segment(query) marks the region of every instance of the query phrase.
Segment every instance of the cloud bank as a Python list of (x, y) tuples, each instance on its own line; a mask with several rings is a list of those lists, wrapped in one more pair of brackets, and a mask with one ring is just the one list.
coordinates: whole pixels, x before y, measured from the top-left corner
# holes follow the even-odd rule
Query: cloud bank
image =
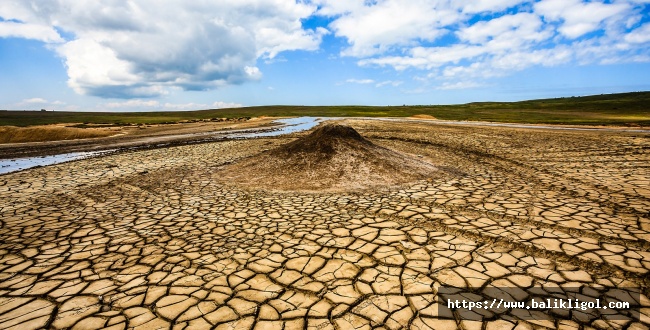
[[(374, 0), (222, 0), (170, 1), (139, 0), (81, 1), (69, 0), (2, 0), (0, 4), (0, 36), (32, 39), (44, 42), (64, 59), (69, 79), (68, 85), (78, 93), (109, 98), (137, 99), (165, 95), (176, 90), (201, 91), (262, 79), (263, 74), (257, 66), (259, 59), (271, 64), (279, 53), (294, 50), (320, 50), (324, 36), (329, 34), (344, 42), (338, 56), (352, 58), (362, 67), (415, 72), (412, 79), (425, 83), (437, 82), (435, 89), (475, 88), (484, 85), (483, 80), (503, 76), (534, 66), (545, 66), (650, 62), (650, 1), (646, 0)], [(403, 83), (377, 79), (353, 80), (345, 82), (378, 86), (397, 86)]]
[(171, 89), (194, 90), (208, 90), (231, 84), (239, 84), (260, 79), (262, 74), (256, 65), (257, 58), (272, 58), (282, 51), (318, 49), (325, 29), (303, 29), (301, 20), (311, 16), (317, 8), (311, 4), (286, 0), (190, 1), (174, 0), (163, 3), (154, 0), (106, 1), (53, 0), (49, 1), (5, 0), (0, 3), (0, 37), (20, 37), (47, 42), (64, 60), (69, 78), (68, 85), (80, 94), (119, 98), (153, 97), (167, 94)]
[(461, 1), (439, 0), (415, 0), (406, 2), (399, 0), (353, 1), (317, 0), (319, 7), (317, 14), (332, 19), (329, 27), (336, 36), (345, 39), (349, 45), (339, 53), (344, 57), (358, 58), (358, 65), (365, 67), (389, 67), (398, 71), (413, 70), (428, 72), (427, 78), (444, 81), (437, 89), (472, 88), (481, 85), (466, 79), (482, 79), (501, 76), (533, 66), (552, 66), (569, 63), (582, 64), (607, 64), (612, 63), (650, 61), (650, 25), (649, 20), (650, 2), (643, 0), (614, 0), (610, 1), (556, 0), (527, 1), (517, 0), (471, 0)]

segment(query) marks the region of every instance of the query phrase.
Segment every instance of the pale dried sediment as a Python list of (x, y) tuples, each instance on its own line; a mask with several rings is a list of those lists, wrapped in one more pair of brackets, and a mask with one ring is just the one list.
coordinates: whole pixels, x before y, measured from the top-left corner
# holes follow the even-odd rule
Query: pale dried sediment
[(294, 137), (212, 143), (113, 155), (0, 176), (0, 328), (30, 329), (49, 328), (193, 328), (295, 328), (332, 329), (373, 327), (426, 329), (449, 328), (579, 328), (647, 328), (647, 308), (642, 321), (577, 315), (573, 320), (561, 320), (561, 310), (527, 321), (511, 313), (478, 321), (463, 320), (438, 308), (436, 290), (441, 284), (472, 288), (509, 287), (508, 293), (522, 298), (531, 287), (554, 289), (580, 288), (583, 293), (600, 294), (615, 286), (631, 293), (637, 287), (647, 305), (650, 226), (649, 138), (615, 133), (525, 131), (505, 128), (447, 127), (365, 121), (350, 123), (377, 145), (417, 156), (447, 171), (444, 177), (407, 183), (398, 188), (329, 193), (279, 192), (219, 184), (219, 167), (292, 141)]

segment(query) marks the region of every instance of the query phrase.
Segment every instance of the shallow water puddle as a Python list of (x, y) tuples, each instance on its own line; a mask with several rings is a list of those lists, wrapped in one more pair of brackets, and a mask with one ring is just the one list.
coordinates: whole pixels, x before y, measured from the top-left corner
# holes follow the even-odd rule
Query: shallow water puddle
[(114, 151), (115, 149), (110, 150), (85, 152), (78, 152), (55, 155), (33, 157), (19, 158), (0, 160), (0, 174), (8, 173), (22, 170), (35, 167), (51, 165), (69, 161), (87, 158), (104, 154)]

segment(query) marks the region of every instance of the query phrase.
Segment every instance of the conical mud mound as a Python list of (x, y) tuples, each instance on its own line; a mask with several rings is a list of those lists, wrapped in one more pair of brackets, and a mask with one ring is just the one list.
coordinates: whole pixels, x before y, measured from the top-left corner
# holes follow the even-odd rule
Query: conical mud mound
[(224, 181), (250, 187), (277, 190), (326, 191), (337, 190), (353, 190), (379, 186), (388, 186), (429, 177), (438, 171), (433, 165), (420, 160), (374, 144), (360, 135), (357, 131), (348, 126), (330, 124), (318, 128), (310, 134), (297, 140), (274, 149), (229, 165), (222, 170), (220, 176)]

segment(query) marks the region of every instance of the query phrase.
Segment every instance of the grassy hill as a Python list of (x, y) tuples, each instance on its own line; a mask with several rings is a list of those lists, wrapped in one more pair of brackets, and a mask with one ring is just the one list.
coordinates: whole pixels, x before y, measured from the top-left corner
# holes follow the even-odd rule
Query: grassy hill
[(191, 111), (163, 112), (129, 112), (125, 113), (95, 112), (25, 111), (0, 111), (0, 125), (24, 126), (63, 123), (111, 124), (116, 125), (170, 123), (192, 120), (205, 120), (215, 118), (253, 117), (262, 116), (317, 116), (340, 117), (356, 116), (375, 117), (406, 117), (421, 114), (429, 115), (441, 120), (460, 120), (531, 123), (594, 125), (650, 126), (650, 92), (627, 93), (533, 100), (514, 102), (477, 102), (458, 105), (379, 106), (284, 106), (280, 105)]

